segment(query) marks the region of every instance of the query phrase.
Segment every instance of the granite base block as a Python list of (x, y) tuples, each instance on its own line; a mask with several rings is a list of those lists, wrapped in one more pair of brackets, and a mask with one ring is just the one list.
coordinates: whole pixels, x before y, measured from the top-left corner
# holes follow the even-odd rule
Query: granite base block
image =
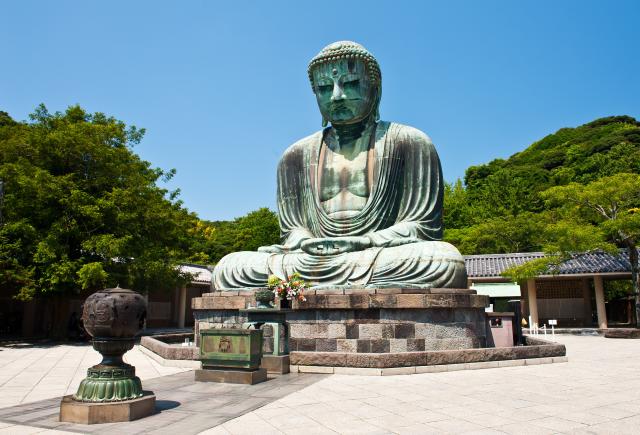
[(621, 328), (617, 329), (610, 329), (606, 330), (604, 334), (605, 338), (609, 338), (632, 339), (640, 339), (640, 329), (632, 328)]
[(267, 379), (267, 370), (262, 368), (250, 371), (236, 370), (212, 369), (203, 369), (195, 370), (195, 381), (200, 382), (207, 382), (230, 383), (251, 385), (266, 381)]
[(290, 372), (289, 365), (290, 367), (290, 359), (289, 355), (282, 355), (278, 356), (270, 355), (263, 355), (260, 366), (260, 368), (267, 370), (267, 373), (274, 374), (286, 374)]
[(149, 416), (155, 412), (155, 408), (156, 396), (150, 392), (145, 392), (142, 398), (118, 402), (107, 402), (99, 403), (74, 401), (71, 395), (64, 396), (61, 402), (59, 418), (61, 422), (67, 422), (83, 424), (95, 424), (106, 423), (125, 422), (134, 420)]

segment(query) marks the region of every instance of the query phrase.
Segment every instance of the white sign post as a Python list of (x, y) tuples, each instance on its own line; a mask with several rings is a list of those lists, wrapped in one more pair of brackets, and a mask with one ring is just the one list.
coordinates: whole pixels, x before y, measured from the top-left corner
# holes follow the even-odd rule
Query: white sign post
[(557, 320), (555, 319), (550, 319), (548, 322), (551, 327), (552, 337), (554, 340), (555, 338), (554, 326), (558, 325), (557, 324)]

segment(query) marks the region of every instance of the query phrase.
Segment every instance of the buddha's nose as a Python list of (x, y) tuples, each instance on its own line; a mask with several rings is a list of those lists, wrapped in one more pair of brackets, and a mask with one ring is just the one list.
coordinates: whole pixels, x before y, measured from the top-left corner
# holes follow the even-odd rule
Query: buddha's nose
[(346, 99), (346, 95), (344, 93), (342, 88), (338, 82), (334, 82), (333, 92), (331, 97), (331, 101), (337, 101), (341, 100)]

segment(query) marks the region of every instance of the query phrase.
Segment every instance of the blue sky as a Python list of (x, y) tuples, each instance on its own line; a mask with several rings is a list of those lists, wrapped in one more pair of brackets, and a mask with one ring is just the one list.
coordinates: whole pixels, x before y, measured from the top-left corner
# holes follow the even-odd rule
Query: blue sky
[(379, 60), (384, 78), (380, 118), (415, 126), (431, 136), (441, 157), (445, 177), (449, 182), (463, 176), (466, 167), (509, 156), (561, 127), (576, 126), (602, 116), (625, 114), (640, 118), (640, 1), (366, 1), (328, 1), (319, 2), (169, 1), (50, 2), (4, 1), (0, 18), (0, 47), (4, 57), (0, 69), (0, 108), (21, 121), (41, 102), (54, 112), (76, 103), (91, 111), (101, 111), (148, 130), (144, 141), (133, 149), (156, 167), (178, 170), (168, 188), (180, 187), (185, 205), (204, 219), (231, 219), (262, 206), (275, 207), (275, 168), (280, 155), (289, 144), (321, 128), (321, 119), (305, 73), (308, 61), (326, 44), (347, 38), (364, 44)]

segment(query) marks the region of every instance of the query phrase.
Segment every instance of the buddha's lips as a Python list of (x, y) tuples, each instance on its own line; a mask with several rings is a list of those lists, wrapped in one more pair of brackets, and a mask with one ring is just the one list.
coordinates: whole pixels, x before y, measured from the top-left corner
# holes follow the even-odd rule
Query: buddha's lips
[(348, 108), (346, 104), (342, 103), (335, 103), (331, 105), (331, 110), (335, 112), (335, 111), (339, 111), (348, 110)]

